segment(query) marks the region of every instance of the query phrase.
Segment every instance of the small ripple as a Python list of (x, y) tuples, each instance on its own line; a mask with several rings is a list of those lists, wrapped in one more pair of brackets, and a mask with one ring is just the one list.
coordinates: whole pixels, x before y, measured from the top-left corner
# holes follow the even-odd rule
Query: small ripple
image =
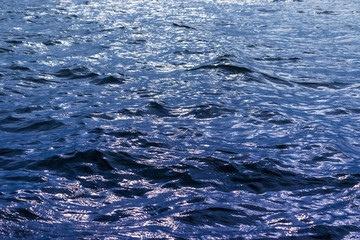
[(247, 67), (226, 63), (231, 61), (228, 56), (223, 56), (215, 60), (218, 63), (213, 64), (203, 65), (187, 70), (188, 71), (202, 71), (213, 70), (221, 73), (227, 75), (238, 75), (245, 76), (242, 81), (261, 83), (265, 85), (266, 81), (277, 84), (285, 85), (289, 87), (293, 87), (292, 83), (286, 80), (264, 73), (253, 70)]
[(65, 126), (65, 124), (59, 121), (53, 119), (49, 119), (51, 120), (39, 121), (32, 120), (24, 123), (14, 124), (7, 124), (7, 126), (2, 126), (1, 125), (0, 130), (8, 132), (17, 133), (27, 133), (37, 131), (48, 131), (59, 128), (60, 127)]
[(26, 150), (18, 149), (2, 148), (0, 150), (0, 156), (12, 157), (20, 155), (22, 155), (25, 151)]
[(206, 226), (215, 226), (219, 224), (227, 226), (246, 225), (252, 225), (256, 223), (256, 220), (260, 220), (255, 216), (248, 216), (244, 211), (227, 208), (219, 207), (209, 207), (209, 208), (198, 210), (189, 211), (181, 217), (177, 217), (176, 219), (185, 223), (197, 226), (201, 225)]
[(149, 205), (144, 207), (143, 206), (142, 210), (146, 215), (155, 216), (156, 216), (167, 211), (168, 210), (170, 209), (167, 207), (163, 207), (155, 205)]
[(19, 44), (22, 44), (23, 42), (24, 41), (16, 40), (9, 40), (4, 42), (17, 45)]
[(323, 150), (324, 152), (320, 154), (315, 154), (317, 155), (313, 157), (312, 161), (317, 162), (342, 162), (347, 159), (349, 159), (349, 157), (348, 157), (342, 153), (342, 152), (332, 148), (327, 147)]
[(326, 15), (337, 15), (339, 14), (333, 11), (321, 10), (314, 12), (317, 14), (323, 15), (321, 14)]
[[(92, 118), (107, 120), (114, 120), (114, 118), (106, 114), (102, 113), (94, 113), (86, 116), (87, 118), (91, 118), (94, 119)], [(75, 116), (73, 117), (77, 117), (79, 116)]]
[(18, 176), (10, 176), (3, 178), (4, 180), (11, 181), (13, 181), (28, 182), (33, 183), (42, 183), (46, 182), (46, 178), (45, 180), (44, 177), (40, 176), (28, 176), (20, 175)]
[(96, 85), (105, 85), (112, 84), (119, 85), (125, 83), (125, 78), (120, 78), (112, 76), (108, 76), (103, 78), (93, 80), (93, 81), (90, 82), (93, 83)]
[(196, 28), (192, 27), (182, 23), (173, 23), (173, 26), (187, 29), (196, 30)]
[(295, 144), (279, 144), (281, 145), (267, 146), (257, 146), (257, 148), (272, 149), (276, 149), (283, 150), (295, 148), (299, 147), (301, 145)]
[(60, 45), (61, 43), (61, 41), (55, 40), (49, 40), (41, 43), (45, 44), (43, 45), (49, 46)]
[[(359, 233), (360, 231), (360, 227), (353, 225), (339, 225), (335, 226), (327, 225), (315, 225), (310, 228), (299, 229), (298, 231), (298, 235), (307, 234), (307, 236), (312, 235), (317, 239), (344, 239), (344, 237), (351, 233)], [(301, 237), (298, 238), (301, 239)]]
[(341, 109), (340, 108), (332, 110), (324, 113), (327, 115), (335, 115), (333, 116), (342, 115), (347, 115), (350, 113), (348, 112), (344, 109)]
[(6, 48), (0, 48), (0, 54), (3, 53), (13, 53), (14, 51), (10, 49)]
[(266, 110), (255, 110), (253, 114), (251, 115), (258, 119), (263, 120), (271, 120), (272, 118), (282, 116), (282, 114), (276, 111)]
[(315, 89), (321, 88), (338, 89), (342, 89), (348, 87), (352, 85), (351, 83), (337, 82), (304, 82), (292, 81), (295, 83), (301, 86), (302, 86)]
[(257, 9), (257, 11), (261, 12), (270, 13), (274, 13), (280, 11), (280, 9)]
[(112, 191), (116, 196), (130, 198), (134, 198), (143, 196), (146, 193), (150, 191), (151, 191), (151, 189), (141, 188), (130, 188), (126, 189), (116, 189)]
[(18, 215), (21, 219), (26, 220), (41, 220), (42, 218), (42, 217), (35, 213), (25, 208), (17, 208), (15, 211), (16, 215)]
[(294, 122), (290, 119), (272, 119), (274, 120), (270, 120), (269, 122), (277, 125), (284, 125), (291, 124)]
[(55, 81), (51, 81), (47, 79), (39, 77), (27, 77), (22, 79), (22, 80), (29, 82), (41, 84), (47, 84)]
[(296, 62), (302, 59), (298, 58), (299, 57), (282, 58), (284, 57), (278, 57), (264, 56), (266, 57), (258, 58), (254, 58), (255, 60), (260, 61), (287, 61)]
[(152, 147), (159, 148), (170, 148), (170, 146), (168, 144), (160, 142), (150, 141), (149, 141), (145, 139), (139, 139), (135, 141), (135, 145), (138, 147), (143, 148), (148, 148)]
[(0, 124), (8, 124), (22, 121), (25, 119), (21, 118), (14, 117), (10, 115), (10, 116), (7, 117), (1, 120), (0, 119)]
[(188, 116), (201, 119), (214, 118), (219, 117), (223, 117), (229, 115), (227, 114), (232, 114), (236, 111), (234, 110), (228, 109), (216, 104), (203, 104), (205, 105), (201, 105), (194, 107), (187, 107), (191, 109), (188, 113), (181, 115), (184, 116)]
[[(223, 191), (228, 191), (228, 189), (240, 189), (259, 194), (271, 191), (294, 190), (305, 188), (309, 189), (337, 184), (333, 178), (319, 178), (302, 175), (288, 169), (283, 169), (285, 166), (272, 159), (264, 159), (260, 161), (244, 161), (236, 164), (211, 157), (207, 157), (205, 158), (189, 158), (188, 161), (195, 161), (201, 163), (201, 165), (191, 170), (191, 175), (194, 176), (200, 177), (204, 180), (218, 179), (221, 184), (212, 184), (216, 189)], [(217, 173), (216, 175), (208, 176), (207, 173)]]
[(29, 68), (24, 66), (16, 65), (12, 65), (14, 66), (10, 66), (9, 69), (13, 70), (24, 71), (33, 71)]
[(38, 111), (43, 110), (43, 107), (39, 106), (27, 106), (29, 107), (19, 108), (15, 109), (14, 112), (19, 114), (23, 114), (30, 113), (34, 111)]
[(218, 65), (204, 65), (197, 67), (193, 68), (187, 71), (207, 70), (211, 70), (213, 69), (223, 71), (227, 73), (234, 74), (238, 74), (253, 73), (254, 71), (248, 68), (234, 65), (216, 64)]
[(98, 215), (93, 218), (93, 221), (100, 222), (114, 222), (118, 221), (123, 218), (125, 218), (131, 216), (131, 215), (121, 210), (116, 210), (116, 211), (106, 214), (102, 215)]
[(126, 43), (129, 44), (136, 45), (140, 45), (146, 43), (146, 40), (142, 39), (137, 39), (135, 40), (130, 40)]
[(196, 51), (192, 51), (185, 49), (186, 50), (179, 51), (175, 51), (174, 54), (179, 55), (190, 55), (194, 54), (195, 55), (204, 54), (205, 52)]
[(57, 172), (62, 173), (69, 177), (77, 177), (80, 175), (90, 175), (101, 172), (104, 173), (108, 171), (113, 171), (114, 169), (106, 159), (104, 154), (96, 150), (88, 150), (90, 151), (72, 153), (61, 156), (57, 156), (51, 157), (47, 159), (39, 161), (29, 166), (30, 169), (34, 169), (38, 170), (49, 169)]
[(62, 69), (58, 71), (53, 75), (60, 78), (76, 79), (91, 78), (93, 78), (98, 76), (100, 75), (94, 72), (91, 72), (88, 68), (84, 67), (78, 67), (76, 68), (68, 68)]
[(108, 135), (113, 136), (120, 138), (132, 139), (136, 139), (140, 137), (146, 136), (147, 135), (142, 133), (142, 132), (135, 130), (137, 129), (133, 129), (127, 130), (129, 129), (125, 129), (121, 131), (117, 131), (105, 133)]
[(165, 106), (165, 103), (159, 102), (151, 101), (141, 110), (136, 111), (136, 115), (140, 116), (147, 115), (153, 115), (159, 117), (173, 117), (175, 116), (173, 112)]

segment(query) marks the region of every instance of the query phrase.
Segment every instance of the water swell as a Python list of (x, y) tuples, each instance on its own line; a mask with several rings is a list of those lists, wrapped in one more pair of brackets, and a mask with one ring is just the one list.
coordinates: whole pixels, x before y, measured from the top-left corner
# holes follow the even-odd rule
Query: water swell
[(258, 83), (266, 84), (273, 83), (279, 85), (285, 85), (289, 87), (293, 87), (294, 85), (292, 81), (285, 80), (275, 76), (255, 70), (253, 70), (247, 67), (239, 65), (238, 63), (232, 61), (233, 56), (229, 55), (229, 56), (226, 55), (215, 59), (214, 64), (204, 65), (199, 66), (188, 70), (189, 71), (214, 71), (217, 73), (221, 73), (225, 75), (236, 76), (236, 75), (241, 76), (244, 81)]

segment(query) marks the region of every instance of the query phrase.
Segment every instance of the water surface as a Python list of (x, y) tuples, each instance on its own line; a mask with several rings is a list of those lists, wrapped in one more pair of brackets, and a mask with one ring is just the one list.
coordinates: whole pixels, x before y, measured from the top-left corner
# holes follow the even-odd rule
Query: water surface
[(242, 1), (178, 0), (158, 1), (152, 0), (116, 1), (112, 0), (0, 1), (0, 179), (0, 237), (7, 239), (229, 239), (357, 239), (360, 234), (360, 120), (360, 26), (360, 4), (356, 1), (330, 0), (276, 1), (246, 0)]

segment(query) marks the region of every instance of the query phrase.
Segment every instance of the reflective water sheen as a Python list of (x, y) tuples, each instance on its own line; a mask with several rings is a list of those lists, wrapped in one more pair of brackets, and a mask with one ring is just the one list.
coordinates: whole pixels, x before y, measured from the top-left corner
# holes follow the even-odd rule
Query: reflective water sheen
[(360, 5), (359, 1), (327, 0), (316, 1), (304, 0), (226, 0), (168, 0), (98, 1), (90, 0), (8, 1), (0, 0), (0, 231), (0, 239), (136, 239), (359, 239), (360, 235), (360, 78)]

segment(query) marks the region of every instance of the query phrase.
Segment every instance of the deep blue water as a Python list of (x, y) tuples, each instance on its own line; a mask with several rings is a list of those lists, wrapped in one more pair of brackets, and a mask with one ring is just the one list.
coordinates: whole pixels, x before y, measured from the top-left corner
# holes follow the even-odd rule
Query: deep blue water
[(297, 1), (243, 0), (166, 0), (118, 0), (34, 0), (0, 1), (0, 239), (283, 239), (360, 239), (360, 2), (340, 0)]

